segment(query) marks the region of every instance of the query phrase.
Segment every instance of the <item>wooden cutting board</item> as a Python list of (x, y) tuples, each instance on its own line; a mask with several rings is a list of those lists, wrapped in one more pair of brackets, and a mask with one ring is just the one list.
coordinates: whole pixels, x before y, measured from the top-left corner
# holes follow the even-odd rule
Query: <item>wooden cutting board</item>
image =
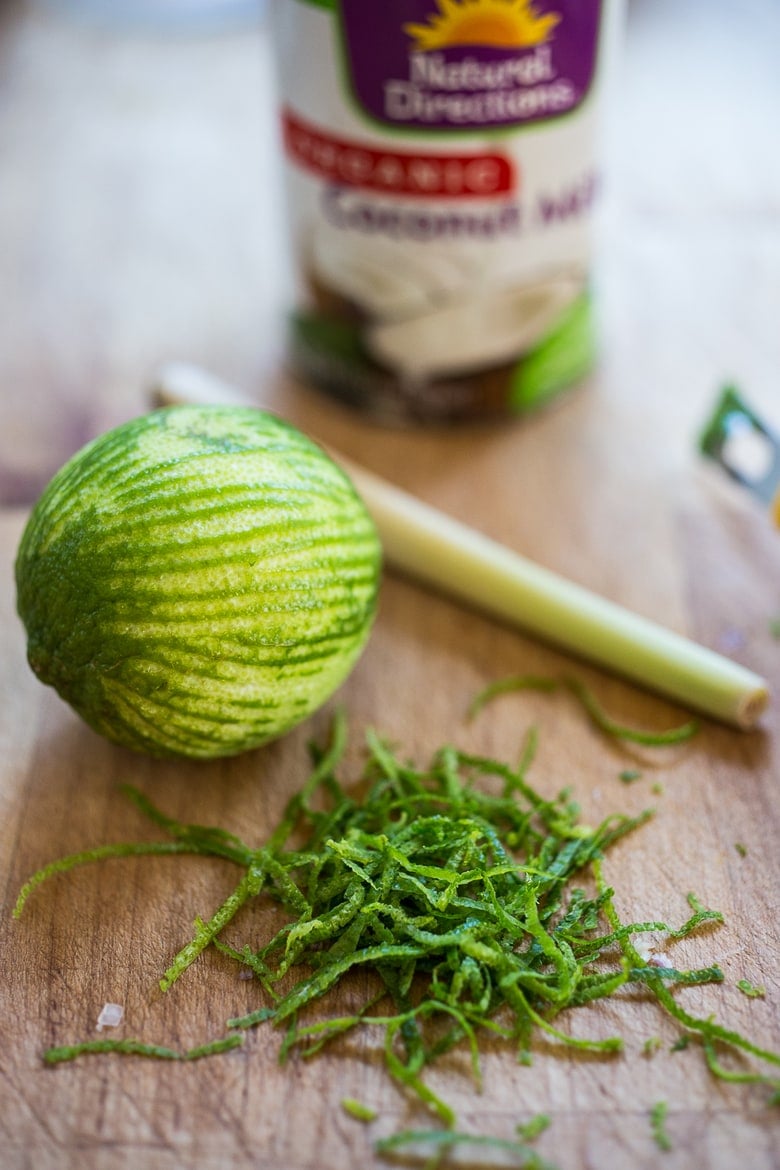
[[(631, 4), (628, 53), (615, 111), (624, 116), (612, 162), (598, 273), (603, 358), (589, 386), (521, 424), (421, 434), (382, 431), (278, 377), (286, 239), (273, 186), (278, 160), (275, 101), (265, 32), (208, 37), (123, 35), (66, 21), (66, 5), (0, 4), (2, 182), (0, 200), (0, 499), (29, 504), (56, 467), (88, 438), (148, 407), (144, 383), (157, 362), (176, 357), (202, 362), (365, 466), (559, 573), (766, 674), (777, 696), (760, 729), (747, 735), (706, 722), (690, 745), (665, 751), (627, 751), (595, 734), (566, 695), (506, 695), (469, 725), (463, 713), (477, 689), (504, 674), (577, 672), (617, 719), (657, 729), (679, 723), (688, 713), (389, 574), (367, 652), (340, 694), (352, 728), (351, 774), (359, 767), (361, 733), (373, 724), (419, 762), (446, 741), (512, 760), (532, 723), (541, 739), (531, 779), (546, 794), (571, 785), (588, 821), (655, 805), (656, 818), (610, 852), (605, 869), (623, 919), (685, 920), (688, 890), (725, 915), (725, 923), (672, 948), (680, 966), (721, 963), (724, 984), (679, 991), (679, 1002), (780, 1051), (778, 750), (780, 742), (780, 645), (768, 626), (780, 613), (780, 537), (764, 512), (701, 469), (694, 438), (722, 378), (736, 376), (759, 411), (778, 424), (778, 154), (766, 148), (776, 135), (775, 2), (754, 0), (735, 34), (735, 4)], [(122, 1034), (183, 1049), (223, 1034), (225, 1019), (258, 1006), (259, 991), (215, 952), (205, 953), (165, 997), (155, 988), (171, 957), (234, 885), (229, 864), (182, 857), (112, 861), (58, 877), (36, 892), (20, 922), (9, 917), (19, 886), (39, 865), (84, 847), (155, 836), (119, 791), (130, 780), (176, 818), (224, 826), (259, 844), (306, 773), (306, 740), (325, 735), (333, 705), (281, 742), (237, 759), (208, 765), (153, 762), (104, 744), (30, 674), (15, 609), (11, 565), (25, 513), (0, 515), (0, 1162), (4, 1170), (380, 1170), (374, 1139), (430, 1120), (388, 1080), (374, 1034), (363, 1033), (313, 1060), (277, 1064), (280, 1036), (269, 1028), (253, 1031), (239, 1051), (179, 1066), (110, 1055), (47, 1068), (41, 1055), (49, 1045), (91, 1039), (104, 1002), (124, 1005)], [(484, 1092), (475, 1092), (465, 1053), (453, 1053), (430, 1081), (458, 1112), (460, 1128), (505, 1137), (537, 1111), (552, 1117), (537, 1150), (562, 1170), (777, 1170), (780, 1134), (764, 1088), (713, 1081), (697, 1045), (672, 1053), (679, 1030), (638, 994), (626, 993), (560, 1021), (582, 1036), (624, 1035), (623, 1056), (587, 1059), (537, 1039), (530, 1069), (499, 1044), (484, 1042)], [(662, 1154), (651, 1137), (649, 1111), (667, 1101), (672, 1149)], [(268, 923), (248, 910), (235, 925), (235, 939), (259, 942)], [(375, 1123), (361, 1126), (340, 1108), (349, 1095), (378, 1110)], [(765, 999), (748, 999), (735, 986), (742, 977), (766, 987)], [(750, 93), (731, 101), (734, 74), (751, 76)], [(499, 1155), (470, 1153), (468, 1166), (501, 1164)], [(635, 784), (619, 782), (626, 767), (643, 771)], [(663, 1043), (651, 1058), (642, 1047), (654, 1035)], [(349, 1009), (347, 992), (330, 1010)]]
[[(47, 1046), (97, 1038), (96, 1019), (106, 1001), (124, 1005), (125, 1022), (113, 1033), (184, 1049), (223, 1034), (225, 1020), (261, 1005), (261, 991), (217, 953), (206, 953), (164, 997), (156, 980), (189, 935), (194, 915), (209, 916), (237, 878), (230, 864), (199, 858), (117, 859), (57, 877), (34, 894), (20, 922), (9, 915), (20, 884), (40, 864), (88, 846), (158, 837), (122, 796), (119, 785), (131, 781), (177, 818), (225, 827), (259, 844), (306, 773), (306, 739), (325, 735), (333, 704), (283, 741), (233, 760), (205, 764), (152, 761), (113, 747), (95, 736), (25, 665), (23, 633), (14, 612), (11, 566), (25, 513), (6, 511), (0, 525), (0, 712), (1, 1020), (0, 1162), (7, 1167), (93, 1167), (341, 1169), (387, 1165), (372, 1152), (376, 1137), (432, 1121), (386, 1077), (378, 1035), (366, 1031), (312, 1060), (277, 1061), (281, 1036), (267, 1025), (249, 1035), (242, 1049), (184, 1066), (110, 1054), (47, 1068), (41, 1058)], [(507, 695), (469, 724), (463, 711), (479, 686), (506, 673), (577, 671), (617, 718), (657, 729), (683, 720), (685, 712), (390, 575), (383, 584), (380, 615), (366, 653), (337, 698), (347, 709), (354, 740), (348, 763), (355, 774), (363, 729), (373, 724), (420, 762), (445, 741), (512, 760), (529, 725), (539, 728), (540, 749), (532, 778), (546, 794), (571, 784), (588, 820), (655, 805), (656, 819), (612, 850), (605, 870), (624, 918), (684, 921), (688, 890), (725, 914), (725, 924), (673, 946), (679, 966), (721, 963), (725, 984), (680, 991), (682, 1004), (779, 1050), (777, 704), (754, 733), (740, 733), (705, 721), (698, 737), (683, 748), (630, 751), (600, 737), (564, 695)], [(680, 1030), (639, 993), (627, 992), (564, 1021), (577, 1035), (624, 1035), (625, 1054), (598, 1060), (537, 1039), (533, 1067), (520, 1067), (507, 1047), (486, 1040), (482, 1094), (470, 1081), (466, 1052), (454, 1053), (429, 1079), (456, 1110), (461, 1128), (509, 1138), (517, 1124), (542, 1111), (553, 1121), (538, 1141), (539, 1152), (563, 1170), (732, 1167), (737, 1161), (759, 1170), (777, 1167), (777, 1110), (768, 1110), (766, 1088), (717, 1082), (707, 1073), (699, 1045), (671, 1051)], [(669, 474), (644, 510), (652, 543), (626, 525), (606, 538), (592, 511), (559, 518), (571, 550), (560, 558), (573, 574), (739, 659), (778, 682), (778, 645), (767, 624), (780, 598), (780, 538), (758, 510), (710, 482), (686, 484)], [(486, 433), (473, 439), (471, 468), (487, 497), (520, 451), (560, 442), (578, 418), (584, 435), (595, 405), (582, 397), (525, 432)], [(462, 478), (449, 475), (453, 441), (390, 439), (427, 445), (414, 488), (440, 505), (469, 517)], [(517, 501), (496, 491), (482, 526), (517, 544)], [(525, 546), (556, 556), (542, 511), (521, 510)], [(618, 479), (635, 492), (649, 468), (620, 459), (604, 463), (604, 490)], [(649, 1110), (666, 1100), (672, 1150), (662, 1155), (651, 1136)], [(263, 938), (264, 916), (247, 909), (231, 937), (257, 943)], [(369, 1126), (345, 1115), (342, 1098), (355, 1097), (378, 1111)], [(766, 987), (765, 999), (749, 999), (734, 986), (742, 977)], [(469, 1166), (503, 1164), (499, 1154), (473, 1152)], [(560, 500), (578, 474), (575, 460), (569, 479), (557, 471)], [(627, 766), (641, 770), (643, 778), (627, 786), (618, 776)], [(589, 549), (602, 559), (590, 574), (579, 554)], [(355, 988), (330, 1004), (335, 1012), (348, 1010)], [(663, 1042), (654, 1056), (642, 1054), (651, 1035)]]

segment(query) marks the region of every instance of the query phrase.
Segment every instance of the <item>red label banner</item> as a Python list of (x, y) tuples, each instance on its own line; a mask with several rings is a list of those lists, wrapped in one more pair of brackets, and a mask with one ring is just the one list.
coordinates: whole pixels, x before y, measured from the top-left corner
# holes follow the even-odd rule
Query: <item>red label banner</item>
[(398, 195), (411, 198), (486, 198), (505, 195), (516, 189), (515, 174), (510, 160), (499, 154), (425, 154), (382, 149), (334, 136), (304, 121), (286, 109), (282, 115), (283, 138), (287, 155), (291, 160), (319, 177), (336, 185), (360, 188), (388, 195)]

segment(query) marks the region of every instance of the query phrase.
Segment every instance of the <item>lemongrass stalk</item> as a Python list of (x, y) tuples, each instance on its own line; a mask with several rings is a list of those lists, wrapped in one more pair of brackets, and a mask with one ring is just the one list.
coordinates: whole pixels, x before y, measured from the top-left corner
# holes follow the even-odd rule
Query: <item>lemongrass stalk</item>
[[(331, 451), (355, 484), (377, 526), (387, 564), (423, 582), (662, 695), (719, 720), (746, 729), (754, 726), (769, 700), (766, 680), (739, 664), (622, 607), (538, 565)], [(204, 371), (178, 362), (162, 368), (153, 387), (158, 402), (244, 402), (244, 397)]]
[(751, 671), (540, 566), (345, 460), (341, 461), (364, 500), (376, 524), (388, 563), (419, 579), (606, 668), (702, 712), (745, 728), (753, 725), (769, 699), (765, 681)]

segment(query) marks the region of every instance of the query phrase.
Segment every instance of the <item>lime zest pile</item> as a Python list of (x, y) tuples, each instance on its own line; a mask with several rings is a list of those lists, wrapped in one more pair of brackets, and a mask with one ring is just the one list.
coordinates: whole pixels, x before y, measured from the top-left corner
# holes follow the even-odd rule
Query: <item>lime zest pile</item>
[[(220, 828), (177, 823), (131, 787), (124, 794), (172, 840), (88, 849), (44, 867), (24, 884), (14, 913), (18, 918), (28, 897), (43, 881), (81, 864), (129, 854), (192, 853), (229, 860), (244, 871), (234, 889), (208, 919), (196, 918), (192, 937), (171, 961), (159, 984), (167, 991), (207, 947), (212, 945), (251, 973), (263, 991), (263, 1002), (249, 1014), (227, 1020), (227, 1036), (185, 1053), (132, 1040), (103, 1040), (49, 1050), (45, 1057), (51, 1064), (89, 1053), (112, 1052), (187, 1061), (236, 1047), (248, 1029), (268, 1021), (283, 1030), (280, 1061), (294, 1051), (311, 1057), (332, 1040), (364, 1026), (383, 1030), (385, 1067), (393, 1079), (437, 1117), (444, 1129), (405, 1132), (383, 1140), (377, 1148), (386, 1154), (412, 1142), (432, 1143), (442, 1153), (459, 1143), (495, 1144), (525, 1159), (524, 1166), (545, 1167), (521, 1131), (518, 1143), (458, 1133), (453, 1109), (426, 1083), (425, 1072), (456, 1045), (468, 1048), (475, 1085), (481, 1087), (479, 1038), (487, 1032), (513, 1045), (519, 1064), (531, 1064), (533, 1035), (540, 1030), (568, 1048), (608, 1055), (622, 1051), (622, 1037), (575, 1037), (561, 1021), (562, 1014), (633, 985), (643, 988), (683, 1029), (682, 1039), (699, 1038), (710, 1072), (726, 1081), (780, 1085), (764, 1073), (723, 1065), (724, 1049), (779, 1065), (780, 1057), (710, 1019), (694, 1017), (679, 1004), (674, 989), (724, 980), (717, 964), (691, 970), (654, 966), (633, 946), (634, 935), (663, 932), (671, 942), (724, 919), (689, 893), (691, 914), (677, 929), (659, 921), (622, 922), (603, 874), (602, 856), (616, 842), (648, 821), (651, 809), (633, 817), (612, 814), (594, 828), (583, 825), (567, 790), (550, 800), (535, 790), (526, 779), (538, 742), (532, 728), (516, 767), (445, 745), (422, 770), (403, 760), (371, 730), (366, 735), (367, 762), (358, 786), (343, 787), (337, 776), (347, 744), (346, 720), (340, 713), (334, 720), (328, 748), (312, 747), (312, 770), (265, 844), (255, 849)], [(287, 911), (288, 921), (259, 948), (220, 938), (238, 913), (260, 895)], [(314, 1015), (317, 1004), (355, 970), (370, 971), (373, 980), (360, 1010), (341, 1016)], [(591, 892), (574, 882), (590, 880)]]
[(513, 692), (527, 690), (554, 692), (564, 687), (577, 699), (593, 726), (608, 737), (644, 746), (670, 746), (688, 741), (699, 731), (699, 722), (691, 720), (678, 727), (658, 732), (647, 731), (621, 724), (609, 716), (589, 689), (580, 680), (568, 676), (558, 679), (546, 676), (521, 675), (506, 677), (492, 682), (482, 689), (471, 702), (468, 711), (469, 718), (474, 718), (485, 705), (499, 696)]

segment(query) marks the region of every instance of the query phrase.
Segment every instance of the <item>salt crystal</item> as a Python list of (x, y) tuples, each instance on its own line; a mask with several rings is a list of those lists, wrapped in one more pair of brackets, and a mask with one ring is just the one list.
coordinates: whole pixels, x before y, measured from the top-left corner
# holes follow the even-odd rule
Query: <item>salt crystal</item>
[(634, 948), (639, 956), (647, 965), (661, 969), (673, 967), (673, 963), (665, 953), (656, 949), (660, 940), (655, 939), (651, 936), (643, 936), (634, 941)]
[(650, 961), (652, 950), (652, 941), (644, 937), (641, 937), (634, 942), (634, 948), (641, 959), (645, 962)]
[(96, 1030), (101, 1031), (105, 1027), (115, 1027), (119, 1025), (123, 1019), (124, 1011), (123, 1006), (115, 1003), (105, 1003), (99, 1015), (96, 1026)]

